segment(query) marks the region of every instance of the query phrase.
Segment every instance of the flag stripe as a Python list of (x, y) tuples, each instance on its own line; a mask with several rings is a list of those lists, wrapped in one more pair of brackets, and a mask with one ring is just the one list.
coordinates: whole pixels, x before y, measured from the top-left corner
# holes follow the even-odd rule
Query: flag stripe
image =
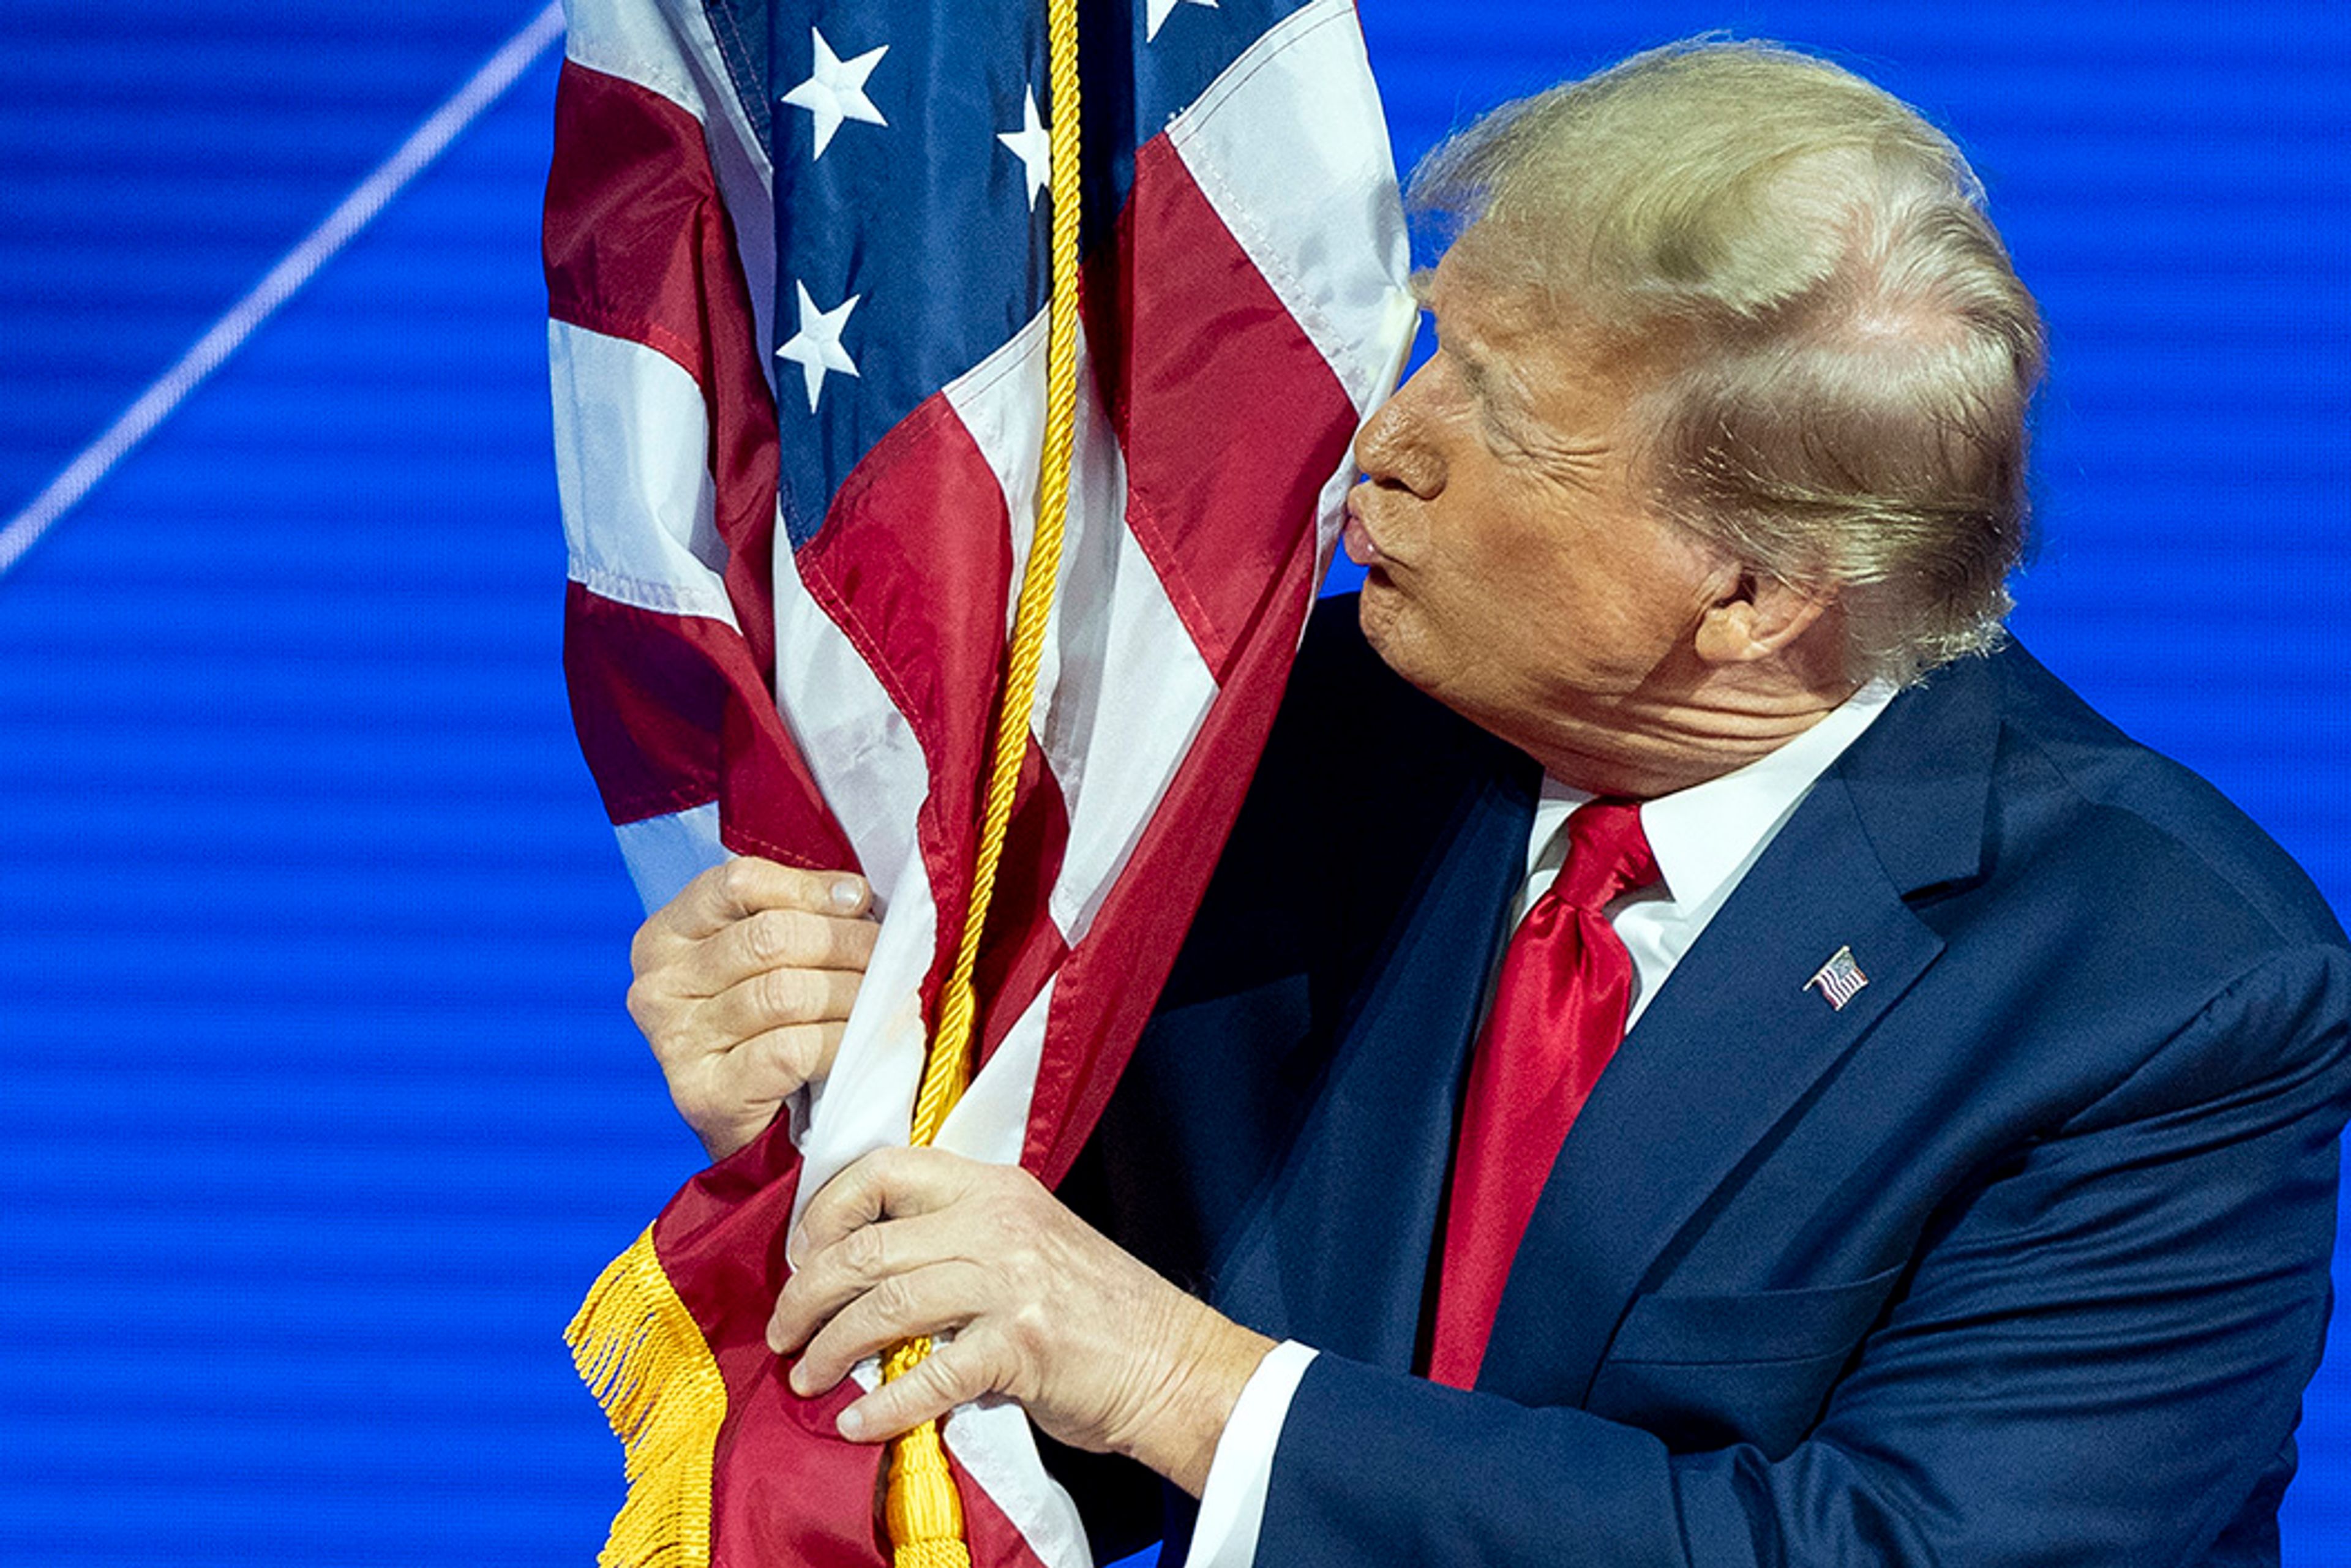
[[(1200, 192), (1164, 136), (1140, 149), (1131, 204), (1121, 218), (1120, 243), (1094, 279), (1098, 319), (1113, 301), (1123, 330), (1102, 348), (1103, 378), (1113, 422), (1125, 448), (1129, 480), (1127, 521), (1151, 559), (1211, 673), (1221, 681), (1235, 650), (1257, 619), (1298, 536), (1313, 528), (1320, 483), (1343, 459), (1355, 420), (1344, 390)], [(1265, 411), (1283, 410), (1282, 423), (1270, 430)]]
[(1380, 102), (1351, 0), (1314, 0), (1273, 26), (1167, 127), (1166, 136), (1250, 262), (1342, 383), (1359, 415), (1367, 415), (1395, 382), (1416, 316), (1415, 301), (1403, 285), (1409, 267), (1408, 235), (1393, 174), (1393, 156)]
[(707, 413), (705, 464), (713, 478), (715, 528), (726, 547), (724, 574), (739, 626), (758, 668), (772, 669), (774, 652), (770, 580), (777, 462), (774, 413), (732, 222), (719, 194), (699, 121), (683, 108), (637, 84), (567, 60), (557, 96), (557, 153), (550, 170), (543, 236), (551, 318), (644, 344), (676, 361), (701, 388)]
[(603, 598), (652, 612), (705, 618), (735, 630), (735, 614), (722, 578), (726, 552), (716, 532), (712, 479), (700, 456), (707, 444), (707, 421), (703, 390), (674, 360), (639, 343), (553, 319), (549, 329), (558, 481), (571, 579)]
[(617, 825), (716, 801), (720, 768), (718, 752), (731, 679), (750, 675), (739, 639), (730, 628), (703, 618), (666, 615), (603, 599), (574, 581), (567, 587), (564, 662), (575, 727), (610, 819)]
[(801, 583), (877, 674), (893, 706), (909, 718), (931, 784), (914, 820), (915, 838), (930, 874), (943, 961), (951, 956), (967, 904), (978, 800), (1004, 644), (1004, 609), (1014, 572), (1005, 499), (988, 466), (944, 395), (928, 400), (874, 444), (836, 493), (823, 529), (793, 554)]
[(673, 358), (708, 391), (716, 357), (725, 353), (704, 318), (704, 304), (723, 272), (736, 270), (731, 244), (721, 251), (717, 242), (732, 234), (709, 164), (701, 123), (682, 106), (637, 84), (567, 60), (558, 84), (555, 154), (550, 169), (542, 237), (551, 317), (643, 343)]
[(1062, 789), (1049, 769), (1045, 752), (1032, 736), (1025, 755), (988, 916), (988, 930), (978, 955), (974, 976), (976, 993), (981, 999), (977, 1061), (981, 1071), (1017, 1018), (1030, 1006), (1070, 948), (1049, 903), (1063, 878), (1071, 829)]
[(739, 266), (751, 304), (754, 346), (772, 344), (769, 327), (776, 285), (770, 161), (745, 110), (701, 0), (567, 0), (566, 57), (580, 67), (634, 83), (652, 95), (669, 100), (703, 126), (704, 164), (710, 172), (734, 222)]
[(720, 798), (757, 802), (730, 819), (726, 836), (731, 845), (815, 869), (854, 868), (854, 856), (783, 727), (741, 638), (721, 622), (699, 617), (664, 614), (606, 600), (573, 581), (567, 589), (565, 664), (576, 728), (611, 821), (617, 825), (704, 805)]
[(942, 1435), (959, 1469), (967, 1520), (978, 1500), (982, 1515), (970, 1531), (975, 1564), (1036, 1563), (1042, 1568), (1091, 1568), (1092, 1560), (1082, 1521), (1068, 1495), (1043, 1469), (1027, 1417), (1017, 1405), (997, 1403), (959, 1408), (943, 1422)]

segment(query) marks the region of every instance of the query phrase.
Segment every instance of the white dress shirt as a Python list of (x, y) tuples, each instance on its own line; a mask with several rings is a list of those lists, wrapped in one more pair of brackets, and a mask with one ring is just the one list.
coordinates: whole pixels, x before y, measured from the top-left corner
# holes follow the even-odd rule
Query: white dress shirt
[[(1828, 767), (1873, 722), (1895, 693), (1890, 684), (1874, 681), (1797, 737), (1733, 772), (1643, 803), (1640, 821), (1662, 874), (1658, 883), (1612, 901), (1604, 912), (1632, 958), (1635, 974), (1626, 1029), (1635, 1023), (1674, 968)], [(1204, 1490), (1190, 1557), (1190, 1568), (1252, 1568), (1274, 1456), (1291, 1397), (1316, 1352), (1292, 1340), (1268, 1353), (1246, 1385), (1217, 1447)], [(1536, 806), (1523, 878), (1510, 912), (1512, 929), (1555, 875), (1566, 854), (1565, 821), (1590, 794), (1546, 776)]]

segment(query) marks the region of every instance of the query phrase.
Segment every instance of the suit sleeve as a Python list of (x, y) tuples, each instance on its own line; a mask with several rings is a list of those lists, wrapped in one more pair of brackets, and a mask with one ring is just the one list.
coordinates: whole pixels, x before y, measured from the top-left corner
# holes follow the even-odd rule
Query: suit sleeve
[(2347, 1108), (2346, 955), (2330, 947), (2281, 954), (2242, 976), (2097, 1102), (2038, 1134), (2022, 1133), (2007, 1156), (1949, 1196), (1920, 1239), (1903, 1284), (1860, 1343), (1810, 1430), (1783, 1453), (1746, 1445), (1679, 1453), (1648, 1432), (1575, 1409), (1526, 1407), (1323, 1354), (1305, 1373), (1284, 1423), (1269, 1490), (1259, 1562), (1288, 1565), (1573, 1563), (1598, 1568), (1726, 1568), (1931, 1563), (2112, 1565), (2277, 1561), (2273, 1518), (2303, 1389), (2318, 1364), (2328, 1307), (2339, 1134)]

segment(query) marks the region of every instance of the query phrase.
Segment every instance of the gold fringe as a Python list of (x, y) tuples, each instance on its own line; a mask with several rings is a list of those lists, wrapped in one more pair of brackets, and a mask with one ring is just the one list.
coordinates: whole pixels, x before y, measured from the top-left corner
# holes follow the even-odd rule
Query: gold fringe
[(660, 1264), (650, 1226), (597, 1280), (564, 1334), (580, 1376), (598, 1399), (623, 1446), (629, 1491), (598, 1560), (602, 1568), (709, 1568), (714, 1448), (726, 1409), (726, 1388), (705, 1340)]

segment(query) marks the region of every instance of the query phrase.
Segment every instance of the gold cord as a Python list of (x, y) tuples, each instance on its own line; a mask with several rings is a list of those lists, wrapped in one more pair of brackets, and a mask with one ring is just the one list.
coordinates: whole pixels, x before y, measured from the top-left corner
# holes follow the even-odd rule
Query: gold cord
[[(909, 1142), (917, 1146), (931, 1145), (970, 1080), (977, 1019), (973, 977), (1011, 817), (1052, 605), (1068, 508), (1077, 397), (1078, 269), (1081, 203), (1076, 0), (1048, 0), (1051, 287), (1048, 317), (1047, 404), (1035, 531), (1019, 587), (991, 755), (971, 890), (953, 968), (941, 989), (937, 1024), (914, 1106)], [(961, 1508), (935, 1422), (926, 1422), (893, 1441), (884, 1511), (897, 1568), (969, 1568)], [(925, 1338), (897, 1346), (883, 1362), (885, 1383), (918, 1365), (931, 1349)]]

